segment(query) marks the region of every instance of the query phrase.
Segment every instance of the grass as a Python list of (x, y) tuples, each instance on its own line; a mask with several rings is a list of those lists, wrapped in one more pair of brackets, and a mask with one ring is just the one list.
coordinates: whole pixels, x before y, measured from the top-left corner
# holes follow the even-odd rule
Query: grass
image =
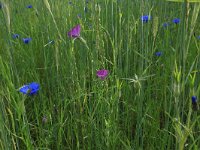
[[(79, 0), (67, 1), (39, 0), (35, 1), (31, 0), (26, 1), (2, 0), (0, 12), (0, 104), (0, 149), (8, 150), (15, 149), (39, 149), (56, 149), (60, 150), (67, 149), (100, 149), (111, 150), (121, 149), (125, 150), (156, 149), (170, 150), (175, 149), (198, 149), (200, 145), (200, 117), (199, 110), (193, 110), (198, 104), (200, 88), (199, 66), (200, 41), (197, 37), (200, 33), (199, 3), (176, 3), (163, 1), (117, 0), (95, 0), (83, 1)], [(24, 95), (17, 90), (22, 86), (31, 82), (38, 82), (41, 88), (37, 94), (32, 96)], [(77, 24), (81, 24), (81, 39), (72, 39), (67, 36), (67, 32)], [(104, 81), (95, 76), (98, 69), (109, 69), (109, 74)], [(148, 15), (152, 18), (146, 23), (141, 21), (142, 15)], [(29, 44), (24, 44), (22, 38), (31, 37), (32, 39)], [(192, 104), (192, 96), (197, 96), (197, 105)], [(171, 21), (176, 18), (180, 18), (180, 23), (176, 24)], [(13, 39), (12, 34), (20, 34), (19, 39)], [(162, 56), (156, 56), (155, 52), (162, 52)], [(163, 23), (168, 23), (168, 27), (163, 27)], [(25, 8), (31, 4), (34, 8)]]

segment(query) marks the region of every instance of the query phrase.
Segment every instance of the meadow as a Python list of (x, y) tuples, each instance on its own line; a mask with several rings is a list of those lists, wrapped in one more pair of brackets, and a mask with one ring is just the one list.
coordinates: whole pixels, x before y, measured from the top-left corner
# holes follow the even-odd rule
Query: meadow
[(0, 150), (144, 150), (200, 150), (200, 112), (199, 108), (200, 88), (200, 3), (191, 3), (187, 1), (178, 3), (161, 0), (26, 0), (0, 0)]

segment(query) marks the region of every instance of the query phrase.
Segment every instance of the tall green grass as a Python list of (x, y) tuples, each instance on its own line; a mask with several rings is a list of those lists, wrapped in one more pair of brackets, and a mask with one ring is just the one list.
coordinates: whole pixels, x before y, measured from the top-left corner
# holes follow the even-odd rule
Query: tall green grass
[[(200, 117), (199, 110), (195, 111), (192, 108), (191, 96), (200, 97), (200, 79), (199, 75), (200, 67), (200, 41), (197, 37), (200, 33), (199, 3), (175, 3), (162, 1), (118, 0), (92, 0), (86, 1), (78, 0), (70, 1), (34, 0), (3, 0), (0, 12), (0, 120), (0, 149), (4, 150), (19, 149), (56, 149), (60, 150), (67, 149), (99, 149), (112, 150), (168, 149), (196, 149), (200, 148)], [(18, 89), (23, 85), (34, 81), (40, 83), (41, 89), (37, 95), (29, 96), (19, 93)], [(81, 24), (81, 39), (73, 40), (67, 37), (67, 32), (77, 24)], [(109, 69), (109, 76), (104, 80), (100, 80), (96, 75), (96, 71), (100, 69)], [(152, 18), (146, 24), (141, 21), (142, 15), (148, 15)], [(33, 40), (28, 44), (24, 44), (22, 39), (29, 36)], [(175, 18), (180, 18), (180, 24), (175, 24), (171, 21)], [(19, 40), (11, 37), (16, 33), (20, 35)], [(163, 52), (160, 57), (155, 56), (155, 52)], [(170, 24), (166, 27), (162, 27), (165, 22)], [(30, 3), (34, 8), (26, 8)], [(88, 11), (84, 13), (84, 7), (87, 7)], [(54, 39), (54, 43), (48, 42)]]

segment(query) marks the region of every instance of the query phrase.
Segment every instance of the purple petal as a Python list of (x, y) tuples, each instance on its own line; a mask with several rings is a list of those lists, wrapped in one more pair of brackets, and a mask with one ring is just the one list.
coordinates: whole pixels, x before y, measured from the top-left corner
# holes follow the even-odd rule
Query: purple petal
[(73, 38), (80, 37), (80, 35), (81, 27), (79, 23), (78, 25), (74, 27), (68, 32), (68, 36)]

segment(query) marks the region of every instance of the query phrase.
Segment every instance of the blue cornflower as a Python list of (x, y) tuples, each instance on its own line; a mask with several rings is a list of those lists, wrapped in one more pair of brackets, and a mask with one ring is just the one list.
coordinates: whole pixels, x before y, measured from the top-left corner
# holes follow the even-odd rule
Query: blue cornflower
[(192, 103), (196, 103), (197, 101), (197, 96), (192, 96)]
[(163, 22), (163, 27), (165, 27), (165, 28), (169, 26), (169, 23), (165, 22), (164, 24)]
[(151, 19), (150, 16), (146, 15), (141, 17), (142, 22), (146, 23)]
[(155, 55), (156, 56), (160, 57), (163, 53), (161, 52), (156, 52)]
[(33, 39), (31, 38), (23, 38), (23, 42), (26, 44), (27, 44)]
[(13, 39), (15, 39), (19, 38), (19, 34), (14, 34), (12, 35)]
[(40, 85), (38, 83), (34, 82), (27, 84), (23, 86), (19, 89), (19, 93), (20, 92), (24, 94), (32, 95), (37, 94), (40, 88)]
[(174, 18), (172, 22), (176, 24), (180, 23), (180, 19), (179, 18), (175, 18), (175, 20)]
[(34, 6), (30, 5), (25, 6), (28, 8), (32, 8)]
[(196, 37), (198, 38), (196, 39), (199, 39), (200, 41), (200, 35)]

